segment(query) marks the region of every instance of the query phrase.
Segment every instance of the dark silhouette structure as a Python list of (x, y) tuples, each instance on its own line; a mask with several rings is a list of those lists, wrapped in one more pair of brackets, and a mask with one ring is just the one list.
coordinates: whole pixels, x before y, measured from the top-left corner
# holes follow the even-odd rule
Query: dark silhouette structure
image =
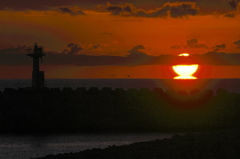
[(29, 48), (29, 54), (26, 55), (29, 56), (33, 58), (33, 63), (32, 80), (32, 87), (35, 88), (43, 88), (44, 86), (45, 81), (44, 78), (44, 71), (40, 71), (39, 66), (39, 60), (40, 58), (42, 62), (42, 56), (44, 56), (46, 55), (42, 53), (43, 49), (42, 46), (38, 46), (37, 42), (36, 44), (35, 42), (34, 46)]
[(234, 128), (240, 128), (240, 94), (230, 93), (220, 88), (215, 94), (212, 90), (193, 90), (189, 92), (185, 91), (163, 90), (158, 88), (152, 90), (146, 89), (134, 89), (124, 90), (119, 88), (113, 89), (106, 87), (99, 89), (95, 86), (88, 89), (81, 87), (74, 89), (70, 87), (66, 87), (62, 89), (56, 88), (49, 88), (45, 87), (40, 89), (24, 88), (12, 89), (14, 88), (6, 88), (0, 92), (0, 133), (52, 133), (61, 132), (65, 133), (78, 132), (154, 132), (182, 132), (207, 131)]

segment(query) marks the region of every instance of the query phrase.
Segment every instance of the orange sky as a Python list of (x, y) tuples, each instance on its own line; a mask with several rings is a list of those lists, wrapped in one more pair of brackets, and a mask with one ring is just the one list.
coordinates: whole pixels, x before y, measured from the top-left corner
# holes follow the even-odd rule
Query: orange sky
[[(35, 41), (44, 46), (45, 51), (52, 51), (58, 53), (62, 53), (69, 43), (75, 43), (83, 48), (75, 53), (76, 55), (81, 54), (98, 56), (102, 55), (117, 56), (127, 56), (135, 46), (142, 45), (144, 48), (137, 50), (151, 56), (170, 55), (177, 55), (183, 52), (187, 52), (191, 54), (204, 54), (212, 51), (216, 52), (235, 53), (240, 53), (240, 44), (233, 43), (240, 40), (240, 22), (239, 9), (240, 4), (236, 3), (236, 8), (231, 8), (226, 0), (219, 3), (219, 10), (213, 10), (213, 4), (201, 3), (191, 4), (192, 9), (198, 8), (199, 12), (195, 15), (189, 15), (188, 10), (183, 17), (173, 17), (173, 11), (169, 9), (168, 16), (160, 17), (147, 16), (157, 8), (164, 8), (168, 1), (163, 2), (153, 9), (155, 1), (149, 1), (149, 6), (147, 1), (140, 2), (130, 1), (133, 3), (132, 12), (118, 12), (114, 13), (102, 8), (105, 6), (113, 6), (118, 5), (118, 7), (127, 6), (122, 3), (115, 3), (107, 4), (94, 1), (94, 5), (86, 2), (78, 4), (73, 1), (75, 5), (71, 4), (64, 4), (64, 6), (50, 6), (44, 9), (37, 9), (30, 7), (26, 9), (0, 9), (0, 49), (9, 48), (26, 45), (28, 46), (33, 45)], [(143, 65), (131, 67), (127, 66), (86, 66), (64, 65), (47, 65), (42, 67), (46, 73), (46, 78), (149, 78), (172, 78), (173, 73), (169, 66)], [(239, 66), (203, 66), (196, 74), (201, 78), (240, 78)], [(31, 66), (24, 66), (4, 65), (0, 63), (0, 78), (31, 78), (31, 72), (25, 72), (31, 70)], [(140, 16), (138, 7), (144, 8), (146, 12), (144, 16)], [(183, 3), (175, 3), (169, 1), (171, 7), (179, 7)], [(9, 74), (9, 70), (18, 70), (22, 72), (21, 75), (18, 73)], [(70, 9), (61, 12), (58, 7), (64, 7)], [(73, 14), (80, 9), (84, 14)], [(226, 17), (230, 13), (234, 13), (233, 17)], [(210, 12), (208, 7), (212, 7)], [(15, 5), (11, 8), (17, 8)], [(47, 54), (44, 58), (48, 58)]]
[[(96, 54), (118, 54), (122, 55), (135, 46), (141, 44), (145, 46), (150, 55), (173, 54), (178, 54), (182, 52), (203, 53), (213, 50), (212, 47), (224, 43), (228, 45), (223, 51), (231, 52), (240, 52), (234, 45), (233, 42), (239, 39), (240, 34), (239, 30), (240, 24), (240, 17), (232, 18), (220, 17), (213, 15), (198, 16), (181, 19), (165, 18), (153, 18), (112, 16), (107, 13), (101, 13), (90, 11), (85, 12), (89, 15), (73, 16), (67, 14), (61, 15), (57, 12), (51, 11), (33, 11), (25, 12), (1, 11), (0, 16), (4, 18), (0, 19), (1, 24), (0, 28), (1, 42), (0, 46), (4, 47), (20, 45), (31, 45), (35, 40), (49, 50), (60, 51), (70, 42), (76, 42), (86, 47), (92, 44), (98, 44), (102, 45), (102, 50), (92, 52)], [(171, 46), (176, 45), (186, 45), (186, 41), (194, 38), (198, 39), (200, 43), (205, 44), (210, 48), (191, 48), (171, 49)], [(92, 53), (87, 49), (80, 53)], [(110, 34), (105, 34), (103, 33), (112, 33)]]
[[(86, 78), (84, 79), (93, 78), (146, 78), (171, 79), (177, 75), (172, 70), (171, 66), (159, 65), (136, 66), (132, 67), (126, 66), (108, 66), (86, 67), (64, 66), (54, 66), (46, 65), (41, 68), (45, 71), (45, 78), (62, 78), (60, 79), (68, 78)], [(199, 70), (194, 75), (200, 79), (210, 78), (208, 79), (219, 78), (240, 78), (240, 74), (239, 72), (240, 66), (204, 66), (200, 66)], [(2, 79), (12, 79), (27, 78), (31, 78), (31, 66), (19, 66), (16, 71), (16, 66), (1, 66), (0, 70)]]

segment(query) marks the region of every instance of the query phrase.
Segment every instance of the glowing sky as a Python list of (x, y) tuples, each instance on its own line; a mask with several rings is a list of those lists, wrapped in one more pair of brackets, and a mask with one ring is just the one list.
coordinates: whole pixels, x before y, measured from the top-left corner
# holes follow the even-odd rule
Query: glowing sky
[[(240, 62), (239, 56), (232, 58), (231, 55), (238, 55), (240, 51), (240, 1), (236, 0), (187, 0), (189, 1), (180, 0), (177, 2), (173, 0), (144, 0), (140, 1), (136, 0), (69, 0), (65, 1), (61, 0), (46, 0), (38, 1), (22, 0), (16, 1), (9, 0), (0, 3), (0, 78), (31, 78), (31, 59), (25, 56), (26, 46), (31, 46), (36, 42), (43, 46), (46, 53), (45, 62), (42, 67), (46, 73), (46, 78), (156, 78), (171, 78), (174, 74), (166, 62), (152, 63), (150, 59), (148, 62), (142, 63), (146, 58), (167, 55), (175, 56), (181, 53), (186, 52), (203, 57), (208, 56), (224, 57), (220, 63), (216, 62), (205, 63), (200, 70), (199, 76), (203, 78), (240, 78), (238, 71)], [(93, 58), (104, 55), (118, 57), (116, 64), (113, 62), (109, 64), (106, 60), (102, 62)], [(83, 64), (75, 59), (81, 59), (80, 56), (87, 56), (88, 60)], [(65, 58), (62, 54), (72, 56)], [(120, 62), (122, 57), (128, 57)], [(225, 58), (229, 62), (224, 62)], [(8, 73), (13, 70), (12, 74)]]

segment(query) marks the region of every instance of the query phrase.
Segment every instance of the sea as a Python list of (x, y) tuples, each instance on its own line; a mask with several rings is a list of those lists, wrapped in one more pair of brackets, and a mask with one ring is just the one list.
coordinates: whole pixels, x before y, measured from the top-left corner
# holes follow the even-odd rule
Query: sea
[(126, 145), (137, 142), (150, 141), (158, 139), (170, 138), (175, 134), (159, 133), (151, 133), (135, 134), (131, 133), (131, 134), (127, 133), (123, 134), (119, 134), (62, 134), (40, 135), (42, 136), (36, 135), (35, 136), (29, 135), (14, 135), (4, 134), (0, 135), (0, 159), (28, 159), (32, 158), (43, 157), (47, 155), (52, 154), (72, 153), (82, 151), (87, 149), (100, 148), (106, 148), (110, 146)]
[[(124, 145), (136, 142), (147, 141), (172, 137), (175, 134), (163, 133), (144, 133), (136, 134), (120, 133), (118, 134), (60, 134), (38, 135), (26, 135), (0, 134), (0, 159), (27, 159), (45, 156), (51, 154), (55, 154), (77, 152), (88, 149), (99, 148), (105, 148), (114, 145)], [(162, 88), (163, 90), (172, 89), (189, 91), (193, 89), (213, 89), (215, 92), (220, 89), (224, 89), (229, 92), (236, 93), (240, 93), (240, 79), (208, 79), (186, 80), (160, 79), (46, 79), (45, 86), (51, 88), (58, 88), (62, 89), (65, 87), (70, 87), (74, 89), (80, 87), (84, 87), (87, 89), (94, 87), (101, 89), (105, 87), (109, 87), (113, 89), (120, 88), (127, 90), (130, 89), (136, 89), (147, 88), (151, 90), (155, 88)], [(31, 87), (31, 79), (10, 79), (12, 80), (0, 79), (0, 91), (4, 91), (5, 88), (15, 88), (15, 89), (27, 87)]]

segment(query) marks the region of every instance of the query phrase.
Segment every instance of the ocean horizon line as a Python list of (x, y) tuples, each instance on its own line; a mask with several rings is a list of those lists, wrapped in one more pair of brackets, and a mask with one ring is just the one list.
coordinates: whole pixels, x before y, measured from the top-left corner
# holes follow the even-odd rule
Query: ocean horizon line
[[(182, 79), (166, 78), (45, 78), (45, 80), (174, 80), (179, 81), (181, 80), (186, 81), (190, 80), (192, 81), (197, 80), (195, 81), (200, 80), (231, 80), (240, 79), (240, 78), (205, 78), (189, 79)], [(0, 77), (0, 80), (33, 80), (30, 78), (15, 78), (17, 79), (11, 78), (6, 78), (8, 79), (3, 78), (1, 79)]]

